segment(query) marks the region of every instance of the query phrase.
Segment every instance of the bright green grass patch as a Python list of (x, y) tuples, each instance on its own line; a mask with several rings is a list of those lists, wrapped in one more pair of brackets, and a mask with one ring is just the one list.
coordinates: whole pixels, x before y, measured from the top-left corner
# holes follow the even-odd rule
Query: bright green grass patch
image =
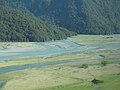
[(4, 46), (14, 45), (18, 47), (32, 47), (34, 43), (30, 42), (29, 43), (27, 42), (0, 42), (0, 47), (6, 47)]
[(105, 90), (120, 90), (120, 73), (112, 75), (105, 76), (107, 75), (100, 77), (100, 79), (104, 80), (104, 84), (100, 84), (100, 87), (104, 88), (102, 89)]
[(85, 87), (78, 84), (75, 85), (74, 83), (73, 85), (69, 85), (65, 86), (57, 87), (49, 89), (46, 90), (93, 90), (93, 87), (88, 86), (90, 87), (86, 86)]
[(47, 90), (119, 90), (120, 88), (120, 75), (118, 74), (114, 74), (116, 75), (105, 75), (98, 77), (99, 79), (104, 81), (105, 82), (97, 85), (92, 84), (91, 82), (84, 86), (85, 85), (81, 85), (78, 83), (76, 84), (63, 86), (49, 89)]
[(22, 42), (18, 42), (14, 44), (17, 46), (20, 47), (32, 47), (34, 43)]
[(71, 38), (99, 38), (97, 39), (101, 38), (104, 38), (108, 36), (100, 35), (77, 35), (79, 36), (74, 36)]

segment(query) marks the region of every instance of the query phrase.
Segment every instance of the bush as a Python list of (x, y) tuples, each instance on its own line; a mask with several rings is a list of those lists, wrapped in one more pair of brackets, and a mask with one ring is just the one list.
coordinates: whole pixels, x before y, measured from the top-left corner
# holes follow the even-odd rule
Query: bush
[(84, 69), (88, 68), (88, 64), (83, 64), (79, 67), (81, 68), (85, 68)]
[(102, 66), (106, 66), (107, 65), (107, 61), (101, 61)]
[(103, 83), (105, 82), (100, 80), (94, 79), (91, 81), (94, 85), (95, 84)]

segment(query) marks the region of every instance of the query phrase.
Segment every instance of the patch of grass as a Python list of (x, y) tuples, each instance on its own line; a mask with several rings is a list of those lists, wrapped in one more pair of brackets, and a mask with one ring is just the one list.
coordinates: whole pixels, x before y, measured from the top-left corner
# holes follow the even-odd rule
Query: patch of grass
[(14, 44), (18, 47), (32, 47), (34, 43), (30, 43), (22, 42), (18, 42)]
[(107, 36), (101, 35), (77, 35), (79, 36), (74, 36), (71, 38), (82, 38), (80, 39), (85, 38), (99, 38), (97, 39), (102, 38), (106, 37)]
[(85, 45), (94, 45), (107, 44), (120, 44), (120, 41), (118, 40), (107, 40), (109, 41), (105, 40), (107, 41), (101, 40), (83, 40), (79, 42), (74, 42), (76, 43), (82, 45), (80, 44)]
[(104, 75), (99, 78), (103, 80), (104, 80), (105, 83), (103, 84), (99, 84), (101, 85), (99, 86), (104, 88), (104, 90), (119, 90), (120, 88), (120, 76), (116, 74), (112, 74), (114, 75)]
[[(32, 68), (24, 70), (14, 72), (6, 74), (3, 74), (6, 76), (1, 76), (0, 78), (2, 78), (2, 77), (10, 79), (6, 84), (3, 89), (4, 90), (34, 90), (41, 89), (43, 90), (43, 88), (46, 89), (48, 88), (48, 90), (52, 88), (53, 89), (52, 87), (54, 87), (55, 90), (70, 90), (80, 90), (78, 89), (85, 90), (89, 90), (94, 88), (94, 84), (93, 87), (91, 81), (93, 78), (94, 77), (90, 75), (92, 75), (99, 80), (106, 82), (106, 79), (101, 77), (102, 76), (110, 76), (112, 74), (117, 74), (119, 71), (119, 65), (114, 65), (114, 64), (112, 65), (108, 65), (104, 67), (99, 67), (99, 68), (96, 66), (89, 66), (89, 67), (85, 69), (81, 68), (72, 67), (65, 65), (61, 65), (51, 66), (40, 68)], [(56, 86), (57, 88), (57, 89), (55, 88)], [(63, 87), (64, 85), (64, 89)], [(17, 87), (14, 87), (15, 86)]]
[(118, 75), (104, 75), (97, 78), (100, 78), (101, 80), (105, 80), (103, 81), (105, 82), (97, 85), (88, 84), (90, 85), (80, 85), (79, 83), (71, 85), (67, 85), (65, 86), (59, 87), (48, 89), (46, 90), (98, 90), (96, 89), (105, 90), (119, 90), (120, 86), (119, 83), (120, 85), (120, 76)]

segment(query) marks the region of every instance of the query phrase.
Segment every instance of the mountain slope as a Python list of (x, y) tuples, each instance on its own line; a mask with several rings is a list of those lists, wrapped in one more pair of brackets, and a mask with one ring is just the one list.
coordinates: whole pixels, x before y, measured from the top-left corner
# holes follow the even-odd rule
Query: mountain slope
[(32, 13), (33, 14), (36, 16), (41, 18), (46, 21), (50, 23), (55, 24), (61, 27), (63, 27), (75, 32), (85, 34), (113, 34), (120, 33), (120, 0), (1, 0), (0, 3), (15, 8)]
[[(120, 1), (118, 0), (52, 0), (50, 4), (49, 3), (47, 8), (43, 7), (41, 8), (45, 9), (46, 12), (37, 13), (32, 11), (36, 11), (35, 10), (31, 11), (36, 14), (34, 15), (43, 16), (46, 18), (46, 17), (52, 20), (57, 24), (62, 27), (64, 27), (70, 30), (75, 31), (79, 33), (90, 34), (107, 34), (120, 33)], [(41, 11), (41, 9), (37, 11)], [(47, 3), (47, 0), (46, 1)]]
[(12, 8), (1, 5), (0, 6), (0, 41), (31, 41), (29, 42), (38, 41), (46, 41), (53, 40), (64, 39), (68, 37), (68, 36), (75, 35), (75, 33), (69, 31), (63, 28), (58, 27), (51, 25), (50, 25), (39, 19), (30, 14), (16, 9), (12, 9)]
[(6, 1), (1, 0), (5, 3), (7, 3), (7, 5), (9, 5), (13, 7), (21, 8), (22, 6), (22, 9), (28, 11), (32, 13), (36, 16), (41, 17), (45, 20), (56, 24), (60, 26), (79, 33), (88, 34), (111, 34), (120, 33), (120, 0), (4, 0)]

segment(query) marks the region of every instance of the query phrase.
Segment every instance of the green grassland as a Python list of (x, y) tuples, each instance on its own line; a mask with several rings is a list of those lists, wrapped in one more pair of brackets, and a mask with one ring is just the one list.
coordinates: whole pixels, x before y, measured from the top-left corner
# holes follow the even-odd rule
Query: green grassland
[(99, 77), (102, 81), (103, 79), (105, 83), (97, 85), (90, 84), (85, 86), (83, 85), (78, 84), (80, 83), (70, 85), (62, 86), (64, 87), (59, 87), (48, 89), (49, 90), (98, 90), (96, 89), (100, 90), (98, 89), (103, 90), (119, 90), (120, 86), (119, 87), (120, 81), (120, 76), (118, 75), (109, 75), (110, 76), (108, 76), (108, 75)]
[(0, 42), (0, 47), (2, 47), (13, 44), (14, 45), (20, 47), (29, 47), (33, 45), (32, 41), (31, 43), (23, 42)]
[[(109, 90), (109, 85), (112, 85), (111, 88), (112, 86), (111, 90), (113, 90), (115, 87), (115, 90), (118, 90), (119, 86), (120, 85), (116, 83), (120, 83), (120, 75), (119, 77), (120, 69), (119, 71), (120, 65), (113, 65), (115, 64), (105, 66), (103, 67), (98, 65), (90, 66), (87, 69), (75, 67), (71, 66), (74, 64), (70, 63), (72, 64), (66, 65), (52, 66), (40, 68), (34, 68), (18, 71), (12, 73), (4, 74), (6, 75), (1, 75), (0, 78), (3, 78), (3, 80), (8, 79), (7, 83), (6, 84), (2, 90), (38, 90), (43, 90), (43, 89), (47, 90), (51, 89), (49, 90), (74, 90), (72, 89), (76, 90), (80, 89), (81, 90), (86, 90), (93, 89), (98, 86), (100, 85), (100, 87), (104, 89), (105, 87), (105, 90)], [(92, 84), (91, 81), (91, 80), (95, 78), (105, 81), (104, 82), (104, 83), (96, 85)], [(111, 84), (111, 82), (114, 83), (115, 81), (115, 84)]]
[(100, 35), (79, 35), (77, 36), (73, 36), (73, 38), (84, 38), (82, 39), (91, 38), (98, 38), (99, 39), (107, 37), (108, 36)]
[[(120, 36), (116, 35), (111, 36), (113, 35), (108, 36), (110, 35), (80, 35), (76, 36), (73, 36), (73, 38), (77, 39), (81, 38), (79, 39), (84, 39), (76, 42), (75, 43), (82, 45), (90, 45), (95, 46), (93, 45), (107, 44), (120, 44), (120, 40), (110, 40), (111, 38), (116, 37), (120, 38)], [(107, 40), (102, 40), (102, 39), (106, 39)], [(98, 39), (98, 40), (97, 41), (97, 39)]]
[(93, 45), (106, 44), (114, 44), (119, 43), (120, 45), (120, 41), (117, 40), (105, 41), (91, 40), (93, 41), (89, 40), (83, 40), (85, 41), (76, 42), (77, 44), (88, 45)]

